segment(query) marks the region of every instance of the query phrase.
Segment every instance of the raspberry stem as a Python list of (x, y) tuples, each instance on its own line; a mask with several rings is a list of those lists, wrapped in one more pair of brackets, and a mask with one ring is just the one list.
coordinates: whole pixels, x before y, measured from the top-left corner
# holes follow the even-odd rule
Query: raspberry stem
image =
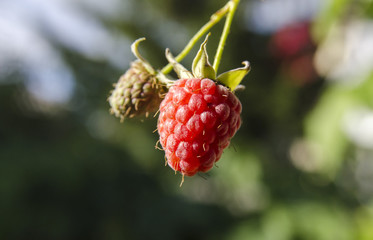
[[(231, 4), (232, 5), (231, 0), (224, 6), (213, 14), (210, 18), (209, 22), (202, 26), (200, 30), (196, 33), (180, 53), (175, 58), (176, 61), (179, 62), (190, 52), (193, 47), (202, 36), (203, 36), (216, 24), (228, 13), (232, 10)], [(170, 64), (170, 63), (163, 68), (162, 68), (161, 72), (165, 75), (172, 71), (172, 64)]]
[(229, 8), (228, 14), (225, 23), (224, 27), (214, 59), (213, 68), (217, 74), (218, 70), (222, 56), (223, 51), (224, 49), (225, 43), (229, 34), (230, 29), (234, 15), (237, 9), (238, 3), (239, 5), (240, 0), (230, 0), (227, 4)]

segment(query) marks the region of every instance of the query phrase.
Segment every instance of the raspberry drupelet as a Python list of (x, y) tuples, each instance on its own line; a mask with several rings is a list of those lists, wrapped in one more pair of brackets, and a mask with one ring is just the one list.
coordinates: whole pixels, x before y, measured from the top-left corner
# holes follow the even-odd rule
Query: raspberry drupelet
[(165, 152), (168, 165), (176, 171), (180, 171), (183, 175), (192, 176), (199, 172), (205, 172), (211, 169), (220, 158), (224, 149), (229, 146), (231, 139), (239, 128), (241, 124), (240, 116), (242, 107), (240, 102), (234, 94), (226, 87), (214, 81), (207, 78), (202, 79), (198, 78), (190, 78), (176, 81), (167, 94), (160, 107), (160, 113), (158, 121), (158, 130), (160, 137), (160, 142)]

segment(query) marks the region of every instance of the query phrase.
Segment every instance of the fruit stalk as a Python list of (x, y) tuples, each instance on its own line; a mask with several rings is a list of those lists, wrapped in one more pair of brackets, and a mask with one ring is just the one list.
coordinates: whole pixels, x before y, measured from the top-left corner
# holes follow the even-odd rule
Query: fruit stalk
[[(231, 11), (231, 6), (232, 4), (230, 0), (228, 3), (216, 12), (211, 16), (209, 22), (208, 22), (203, 26), (201, 28), (192, 38), (184, 48), (181, 53), (176, 56), (175, 59), (178, 63), (179, 62), (186, 56), (201, 37), (203, 36), (216, 24), (230, 11)], [(164, 67), (161, 71), (161, 73), (165, 75), (172, 71), (172, 64), (169, 63), (169, 64)]]
[(219, 43), (215, 56), (213, 66), (215, 72), (218, 72), (218, 70), (222, 56), (222, 55), (227, 38), (229, 34), (230, 29), (234, 15), (237, 9), (237, 7), (240, 1), (238, 0), (230, 0), (227, 4), (229, 8), (227, 17), (225, 23), (224, 27)]

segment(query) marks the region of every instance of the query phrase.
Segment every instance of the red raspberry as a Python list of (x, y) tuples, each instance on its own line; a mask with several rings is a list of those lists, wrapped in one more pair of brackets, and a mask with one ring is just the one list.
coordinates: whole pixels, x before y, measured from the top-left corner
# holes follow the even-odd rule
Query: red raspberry
[(219, 160), (224, 149), (230, 144), (230, 140), (239, 128), (241, 123), (240, 117), (241, 109), (241, 103), (233, 93), (226, 87), (206, 78), (204, 79), (193, 78), (179, 80), (172, 86), (162, 102), (160, 108), (160, 114), (158, 122), (158, 130), (160, 137), (160, 142), (165, 152), (168, 165), (176, 171), (180, 171), (184, 175), (191, 176), (195, 175), (198, 171), (205, 172), (211, 169), (214, 163)]

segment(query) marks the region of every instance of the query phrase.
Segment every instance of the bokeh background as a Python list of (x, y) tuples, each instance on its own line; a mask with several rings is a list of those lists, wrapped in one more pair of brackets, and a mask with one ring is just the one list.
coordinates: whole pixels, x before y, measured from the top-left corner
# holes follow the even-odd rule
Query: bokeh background
[[(154, 148), (158, 135), (152, 131), (156, 128), (156, 118), (126, 120), (122, 123), (110, 114), (107, 99), (112, 86), (135, 58), (130, 51), (130, 45), (136, 38), (147, 37), (140, 47), (141, 52), (157, 69), (165, 65), (164, 49), (168, 47), (175, 54), (179, 52), (198, 29), (208, 20), (210, 15), (225, 4), (225, 0), (8, 0), (0, 0), (0, 239), (153, 239), (306, 240), (373, 240), (373, 0), (241, 0), (223, 56), (220, 72), (241, 66), (242, 60), (249, 60), (253, 69), (243, 82), (247, 89), (237, 93), (243, 105), (242, 126), (222, 158), (210, 172), (186, 178), (183, 187), (178, 187), (182, 177), (164, 165), (164, 153)], [(223, 21), (212, 29), (208, 50), (213, 57), (223, 25)], [(188, 67), (197, 49), (197, 45), (182, 63)]]

